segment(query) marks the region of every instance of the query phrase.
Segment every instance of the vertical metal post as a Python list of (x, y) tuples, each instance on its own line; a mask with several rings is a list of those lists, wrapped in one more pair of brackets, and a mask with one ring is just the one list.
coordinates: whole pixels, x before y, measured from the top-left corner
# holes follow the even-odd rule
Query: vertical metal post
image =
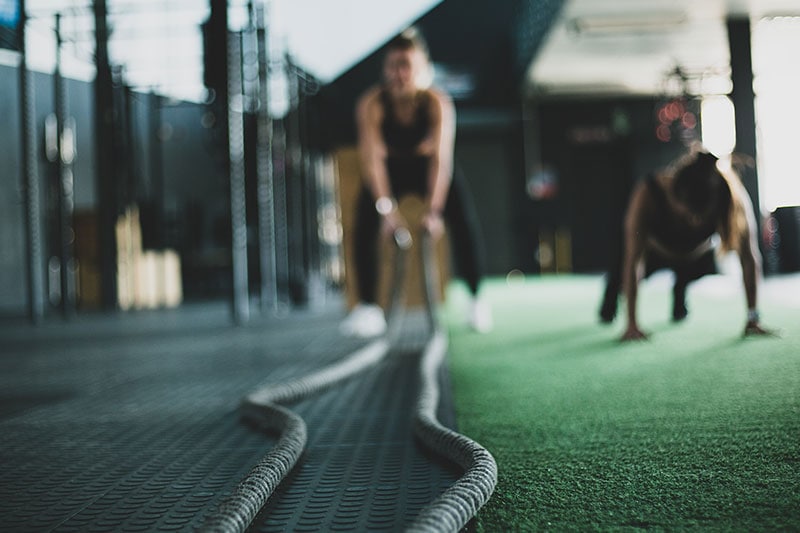
[(279, 305), (288, 305), (287, 298), (289, 283), (289, 256), (288, 233), (287, 190), (286, 158), (287, 154), (285, 124), (285, 119), (278, 119), (273, 121), (273, 145), (274, 162), (273, 171), (275, 226), (276, 271)]
[(247, 233), (246, 210), (245, 175), (244, 131), (243, 123), (244, 115), (244, 96), (242, 92), (242, 33), (229, 32), (228, 40), (228, 127), (230, 178), (230, 209), (232, 237), (233, 312), (235, 322), (241, 324), (249, 321), (249, 300), (247, 258)]
[(56, 57), (54, 76), (54, 96), (56, 120), (56, 146), (57, 150), (56, 163), (56, 170), (58, 199), (57, 214), (57, 230), (59, 250), (60, 274), (60, 306), (63, 317), (67, 318), (74, 314), (75, 298), (75, 286), (73, 262), (73, 253), (74, 231), (72, 225), (72, 218), (74, 201), (73, 194), (73, 177), (71, 165), (72, 159), (70, 154), (73, 148), (64, 146), (67, 117), (67, 111), (65, 86), (61, 71), (61, 48), (63, 43), (61, 37), (61, 17), (60, 13), (55, 16)]
[(303, 236), (304, 270), (307, 287), (309, 305), (319, 304), (324, 296), (324, 288), (321, 276), (320, 255), (319, 214), (320, 204), (316, 176), (319, 166), (315, 164), (318, 156), (311, 148), (311, 142), (309, 136), (312, 129), (310, 117), (310, 104), (307, 97), (311, 94), (309, 78), (297, 67), (297, 92), (298, 140), (301, 150), (303, 185)]
[(42, 240), (40, 220), (40, 194), (38, 177), (34, 120), (34, 103), (33, 86), (27, 66), (26, 39), (26, 0), (19, 0), (18, 46), (20, 52), (19, 75), (20, 121), (21, 129), (20, 149), (21, 153), (22, 187), (25, 194), (25, 221), (27, 252), (26, 256), (28, 311), (29, 319), (34, 323), (40, 323), (44, 314), (44, 274), (42, 253)]
[(296, 289), (296, 296), (303, 298), (307, 297), (307, 266), (304, 242), (306, 237), (305, 232), (306, 226), (304, 218), (305, 178), (305, 170), (303, 166), (303, 150), (300, 133), (301, 124), (299, 107), (300, 95), (298, 70), (287, 53), (285, 61), (287, 72), (289, 91), (289, 110), (286, 130), (287, 136), (286, 147), (288, 167), (292, 173), (286, 178), (289, 183), (288, 192), (288, 202), (290, 206), (288, 213), (290, 218), (288, 227), (289, 235), (290, 280)]
[(156, 241), (155, 245), (159, 249), (164, 248), (164, 193), (165, 195), (163, 164), (163, 148), (162, 97), (151, 90), (149, 101), (148, 116), (151, 142), (150, 163), (151, 187), (149, 196), (152, 220)]
[(136, 131), (136, 114), (134, 110), (134, 101), (139, 99), (134, 94), (133, 90), (129, 86), (125, 86), (122, 91), (123, 97), (123, 115), (125, 119), (125, 127), (124, 131), (126, 151), (125, 178), (124, 182), (125, 192), (123, 196), (127, 201), (138, 200), (138, 181), (142, 174), (140, 167), (140, 162), (136, 155), (140, 137)]
[(108, 32), (106, 0), (94, 0), (96, 77), (94, 85), (95, 121), (96, 184), (98, 209), (98, 252), (100, 260), (101, 286), (101, 296), (103, 308), (110, 311), (117, 307), (117, 247), (115, 230), (118, 211), (116, 188), (117, 180), (114, 158), (114, 114), (112, 73), (109, 61), (108, 48)]
[(256, 148), (257, 168), (257, 193), (260, 279), (260, 303), (262, 312), (276, 313), (278, 309), (278, 301), (276, 267), (276, 252), (274, 235), (275, 225), (273, 186), (273, 126), (269, 111), (269, 49), (267, 45), (269, 34), (265, 18), (263, 3), (256, 7), (256, 25), (258, 29), (259, 87), (257, 114), (257, 144)]
[(751, 26), (748, 18), (730, 18), (727, 23), (731, 68), (732, 91), (730, 96), (734, 106), (736, 138), (735, 151), (751, 157), (754, 166), (744, 169), (741, 176), (745, 187), (752, 201), (755, 212), (760, 235), (761, 217), (757, 215), (760, 211), (760, 202), (757, 171), (756, 131), (751, 42)]
[[(320, 207), (316, 176), (318, 169), (316, 162), (316, 155), (307, 150), (303, 156), (305, 202), (304, 206), (305, 244), (306, 269), (307, 281), (309, 289), (309, 303), (313, 305), (318, 304), (324, 295), (321, 274), (319, 224), (318, 220)], [(301, 107), (301, 127), (307, 127), (307, 111)]]
[[(272, 195), (274, 251), (275, 262), (274, 271), (278, 312), (290, 305), (289, 290), (289, 259), (287, 193), (287, 183), (286, 102), (284, 98), (288, 98), (287, 76), (284, 52), (285, 36), (270, 33), (264, 37), (269, 40), (265, 49), (267, 85), (267, 92), (264, 96), (270, 119), (271, 140), (270, 145), (272, 168)], [(269, 8), (271, 4), (267, 3), (265, 7)]]

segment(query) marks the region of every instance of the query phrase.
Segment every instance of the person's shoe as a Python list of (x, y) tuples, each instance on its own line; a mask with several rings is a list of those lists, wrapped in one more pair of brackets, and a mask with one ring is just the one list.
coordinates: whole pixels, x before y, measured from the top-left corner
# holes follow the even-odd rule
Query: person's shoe
[(686, 285), (681, 283), (676, 283), (673, 289), (673, 295), (672, 318), (673, 322), (679, 322), (684, 320), (688, 315), (688, 310), (686, 304)]
[(607, 290), (605, 295), (599, 312), (600, 322), (604, 324), (611, 324), (616, 317), (618, 304), (618, 296), (616, 292), (612, 293)]
[(615, 318), (616, 314), (616, 306), (608, 305), (604, 304), (601, 308), (599, 314), (601, 323), (605, 324), (609, 324), (613, 322)]
[(688, 310), (686, 306), (685, 302), (675, 302), (673, 306), (672, 316), (673, 322), (679, 322), (684, 320), (688, 315)]
[(487, 333), (493, 329), (493, 319), (491, 309), (486, 303), (480, 300), (474, 300), (471, 305), (469, 316), (469, 326), (475, 331), (479, 333)]
[(387, 325), (383, 310), (380, 306), (373, 304), (357, 304), (340, 325), (340, 332), (347, 336), (365, 338), (380, 336), (386, 331)]

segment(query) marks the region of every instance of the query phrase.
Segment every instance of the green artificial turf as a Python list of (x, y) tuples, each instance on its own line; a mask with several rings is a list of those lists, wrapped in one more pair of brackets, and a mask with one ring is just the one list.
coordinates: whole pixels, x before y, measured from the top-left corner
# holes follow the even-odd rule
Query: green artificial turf
[(451, 330), (450, 365), (459, 430), (484, 445), (497, 459), (500, 480), (493, 496), (476, 518), (477, 531), (684, 529), (715, 530), (800, 530), (800, 277), (771, 291), (768, 278), (760, 303), (764, 325), (782, 330), (779, 338), (741, 338), (745, 315), (742, 284), (712, 278), (689, 288), (689, 318), (681, 324), (671, 324), (668, 280), (645, 281), (641, 290), (641, 326), (653, 334), (649, 341), (621, 344), (617, 340), (624, 324), (619, 318), (612, 326), (599, 325), (597, 315), (603, 283), (600, 277), (556, 276), (511, 280), (490, 280), (483, 290), (494, 311), (495, 330), (482, 336), (463, 327), (463, 305), (466, 293), (458, 283), (449, 288), (445, 317)]

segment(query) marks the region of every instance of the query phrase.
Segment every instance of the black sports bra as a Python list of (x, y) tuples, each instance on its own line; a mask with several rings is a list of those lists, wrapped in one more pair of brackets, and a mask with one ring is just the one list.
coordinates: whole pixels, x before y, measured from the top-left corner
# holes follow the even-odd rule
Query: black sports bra
[(691, 253), (704, 243), (717, 232), (721, 214), (718, 210), (717, 214), (698, 226), (690, 224), (681, 217), (669, 206), (666, 193), (653, 176), (647, 179), (647, 187), (653, 199), (654, 208), (648, 215), (648, 224), (651, 237), (657, 241), (661, 246), (673, 252), (681, 254)]
[(430, 98), (427, 92), (419, 92), (419, 102), (412, 121), (408, 124), (399, 122), (393, 104), (387, 92), (383, 89), (380, 94), (380, 100), (383, 107), (384, 117), (381, 126), (382, 135), (390, 156), (402, 156), (414, 154), (417, 147), (428, 135), (430, 130)]

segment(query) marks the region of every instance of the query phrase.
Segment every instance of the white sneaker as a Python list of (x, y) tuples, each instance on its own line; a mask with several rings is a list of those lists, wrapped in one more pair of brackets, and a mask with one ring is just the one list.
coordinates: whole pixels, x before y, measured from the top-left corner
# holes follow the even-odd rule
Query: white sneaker
[(476, 299), (471, 304), (469, 315), (469, 326), (475, 331), (479, 333), (487, 333), (493, 329), (493, 319), (491, 309), (486, 302)]
[(387, 325), (383, 311), (380, 306), (373, 304), (357, 304), (340, 325), (340, 331), (343, 335), (363, 338), (374, 337), (384, 334), (387, 328)]

